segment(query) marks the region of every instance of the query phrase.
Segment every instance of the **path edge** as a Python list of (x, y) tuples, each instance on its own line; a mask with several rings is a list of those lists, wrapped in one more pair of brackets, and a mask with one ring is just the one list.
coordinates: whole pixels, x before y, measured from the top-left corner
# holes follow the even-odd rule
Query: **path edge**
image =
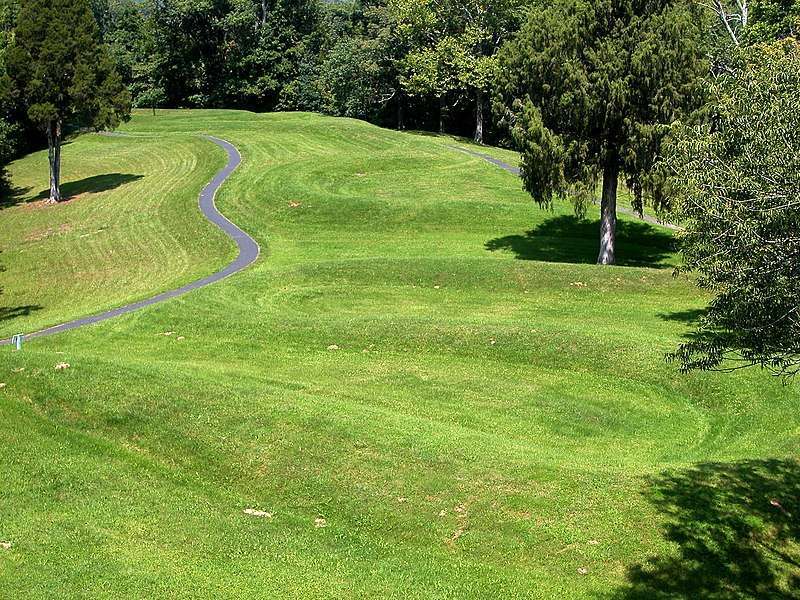
[[(201, 213), (210, 223), (218, 228), (237, 246), (238, 252), (235, 259), (211, 274), (187, 283), (177, 288), (171, 289), (146, 298), (95, 314), (71, 320), (23, 335), (26, 340), (45, 337), (102, 322), (152, 306), (156, 305), (223, 280), (246, 269), (257, 261), (261, 253), (261, 248), (257, 241), (219, 211), (216, 205), (216, 196), (218, 191), (242, 163), (241, 154), (237, 147), (227, 140), (207, 134), (200, 134), (199, 137), (213, 143), (224, 150), (228, 159), (226, 163), (203, 188), (198, 196), (198, 207)], [(12, 337), (0, 339), (0, 346), (11, 345)], [(114, 136), (129, 137), (124, 134), (114, 132)]]

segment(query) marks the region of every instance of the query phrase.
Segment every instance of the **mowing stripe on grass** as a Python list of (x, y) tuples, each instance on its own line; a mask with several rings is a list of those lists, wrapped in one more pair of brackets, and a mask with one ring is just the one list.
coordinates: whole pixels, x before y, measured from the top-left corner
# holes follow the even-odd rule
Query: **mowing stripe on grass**
[[(237, 148), (227, 141), (212, 136), (204, 135), (203, 137), (224, 149), (229, 157), (227, 163), (205, 187), (199, 197), (199, 207), (203, 215), (237, 244), (238, 254), (235, 260), (216, 273), (187, 284), (179, 288), (167, 291), (146, 299), (94, 315), (77, 319), (26, 335), (30, 339), (51, 335), (107, 320), (125, 314), (177, 297), (219, 281), (246, 268), (256, 260), (260, 253), (260, 247), (254, 239), (220, 213), (215, 206), (215, 194), (241, 162), (241, 156)], [(0, 339), (0, 346), (11, 344), (11, 338)]]
[[(501, 160), (486, 154), (457, 146), (449, 146), (451, 148), (475, 157), (480, 158), (492, 164), (501, 168), (514, 175), (519, 176), (521, 172), (520, 167), (515, 167)], [(679, 231), (683, 229), (680, 226), (664, 221), (658, 219), (648, 215), (639, 215), (633, 210), (626, 207), (617, 206), (617, 211), (627, 214), (636, 216), (648, 223), (661, 226), (672, 230)]]

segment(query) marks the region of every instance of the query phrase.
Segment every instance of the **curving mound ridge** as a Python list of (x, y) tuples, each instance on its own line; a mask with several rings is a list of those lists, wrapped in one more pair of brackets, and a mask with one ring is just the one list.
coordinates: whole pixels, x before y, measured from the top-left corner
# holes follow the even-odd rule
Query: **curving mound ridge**
[[(792, 597), (798, 576), (799, 392), (759, 373), (679, 375), (662, 357), (689, 333), (706, 300), (689, 281), (673, 277), (671, 231), (622, 217), (619, 268), (595, 267), (597, 223), (574, 220), (568, 201), (547, 212), (534, 208), (515, 177), (478, 158), (451, 151), (452, 139), (383, 130), (360, 122), (305, 114), (256, 115), (237, 111), (163, 111), (157, 117), (139, 113), (125, 129), (142, 139), (79, 138), (69, 147), (72, 171), (95, 187), (104, 172), (120, 176), (52, 213), (25, 204), (0, 210), (3, 255), (2, 306), (42, 305), (41, 310), (0, 321), (5, 332), (62, 310), (91, 312), (98, 303), (164, 288), (177, 272), (187, 282), (215, 271), (235, 257), (229, 240), (196, 211), (197, 194), (222, 165), (219, 150), (195, 137), (211, 130), (240, 148), (244, 161), (216, 196), (221, 211), (255, 239), (268, 256), (238, 275), (166, 303), (29, 344), (22, 353), (0, 350), (0, 540), (13, 544), (0, 552), (0, 597), (84, 596), (521, 598)], [(35, 186), (33, 157), (11, 166), (17, 187)], [(480, 149), (511, 165), (515, 157), (498, 149)], [(45, 279), (55, 291), (27, 286)], [(84, 280), (92, 281), (91, 294), (79, 293)], [(61, 233), (55, 215), (73, 228)]]
[[(196, 280), (177, 288), (126, 305), (93, 315), (76, 319), (25, 335), (25, 339), (33, 339), (72, 330), (84, 326), (98, 323), (154, 305), (183, 295), (189, 292), (222, 280), (246, 268), (258, 259), (260, 249), (256, 241), (220, 213), (215, 206), (214, 200), (216, 193), (241, 162), (241, 157), (236, 147), (224, 140), (206, 135), (204, 137), (225, 150), (228, 158), (227, 164), (215, 176), (201, 192), (199, 198), (199, 207), (202, 215), (226, 234), (237, 245), (238, 253), (235, 259), (225, 267), (208, 276)], [(0, 346), (11, 344), (12, 338), (0, 339)]]

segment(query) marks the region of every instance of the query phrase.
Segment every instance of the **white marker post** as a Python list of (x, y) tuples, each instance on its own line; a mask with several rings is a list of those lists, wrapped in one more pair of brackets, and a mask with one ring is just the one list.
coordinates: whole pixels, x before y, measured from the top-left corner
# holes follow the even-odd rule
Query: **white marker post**
[(22, 334), (17, 334), (12, 337), (12, 345), (14, 345), (16, 351), (20, 351), (22, 348), (22, 344), (24, 340), (24, 335)]

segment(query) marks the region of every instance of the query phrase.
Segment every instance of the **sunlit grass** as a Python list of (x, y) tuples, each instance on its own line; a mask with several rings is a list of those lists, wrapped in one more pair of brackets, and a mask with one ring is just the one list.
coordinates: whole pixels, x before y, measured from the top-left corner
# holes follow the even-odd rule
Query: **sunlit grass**
[[(382, 130), (363, 123), (304, 114), (257, 115), (232, 111), (163, 111), (155, 118), (142, 112), (125, 129), (142, 139), (80, 137), (70, 147), (69, 177), (80, 180), (110, 172), (143, 176), (54, 209), (18, 206), (0, 211), (0, 230), (18, 242), (35, 229), (58, 228), (68, 214), (72, 232), (31, 241), (36, 261), (5, 240), (2, 306), (41, 304), (43, 310), (0, 323), (7, 334), (121, 303), (222, 265), (233, 251), (196, 213), (196, 192), (224, 160), (221, 151), (189, 134), (208, 131), (238, 145), (245, 162), (217, 196), (219, 209), (259, 240), (264, 252), (251, 270), (169, 303), (0, 354), (0, 538), (14, 545), (0, 554), (0, 594), (4, 597), (364, 597), (591, 597), (630, 592), (631, 568), (653, 556), (682, 556), (662, 526), (673, 517), (651, 496), (663, 471), (682, 473), (698, 462), (736, 463), (797, 456), (800, 427), (797, 390), (755, 372), (683, 376), (662, 358), (685, 334), (705, 299), (688, 280), (673, 277), (670, 232), (628, 219), (622, 225), (621, 268), (596, 268), (596, 223), (576, 222), (566, 201), (550, 212), (536, 209), (512, 175), (447, 147), (453, 140)], [(35, 189), (46, 173), (41, 155), (13, 164), (14, 184)], [(78, 232), (91, 231), (100, 217), (116, 221), (104, 252), (83, 250)], [(87, 289), (59, 271), (70, 248), (72, 270), (122, 272)], [(688, 563), (661, 561), (658, 577), (676, 580)], [(249, 507), (272, 514), (261, 518), (242, 513)], [(781, 506), (796, 510), (789, 493)], [(787, 589), (785, 577), (769, 589)]]

